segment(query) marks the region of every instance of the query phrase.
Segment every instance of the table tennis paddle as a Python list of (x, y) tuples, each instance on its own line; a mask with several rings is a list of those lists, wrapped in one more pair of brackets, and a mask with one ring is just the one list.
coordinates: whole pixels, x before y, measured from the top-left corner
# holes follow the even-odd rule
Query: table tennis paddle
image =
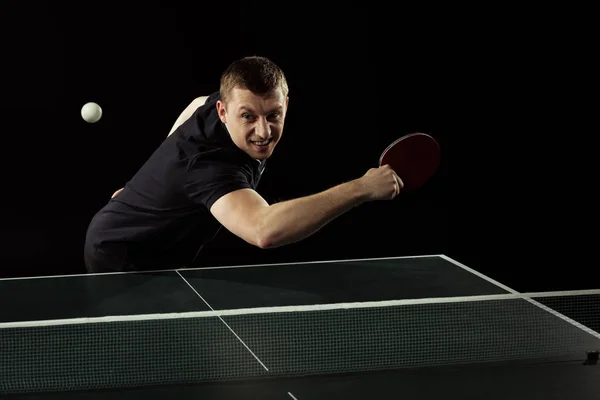
[(388, 165), (393, 169), (405, 185), (400, 192), (409, 192), (418, 189), (432, 177), (438, 168), (440, 163), (440, 147), (437, 141), (431, 136), (424, 133), (411, 133), (400, 138), (389, 145), (382, 153), (379, 162), (379, 166)]

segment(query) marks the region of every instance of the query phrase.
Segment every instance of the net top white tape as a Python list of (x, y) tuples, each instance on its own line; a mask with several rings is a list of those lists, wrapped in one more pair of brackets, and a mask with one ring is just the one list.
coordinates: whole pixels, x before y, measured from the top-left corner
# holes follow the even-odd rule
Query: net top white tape
[(319, 311), (360, 309), (422, 305), (446, 304), (472, 302), (523, 300), (529, 301), (552, 314), (579, 327), (600, 339), (600, 334), (590, 330), (567, 317), (535, 301), (536, 298), (548, 298), (552, 297), (559, 298), (578, 296), (600, 295), (600, 289), (591, 289), (589, 290), (533, 292), (527, 293), (514, 293), (487, 295), (423, 298), (380, 301), (321, 304), (288, 306), (263, 307), (171, 313), (136, 314), (132, 315), (117, 315), (97, 317), (87, 317), (63, 319), (39, 320), (7, 322), (0, 323), (0, 329), (86, 324), (137, 321), (195, 318), (216, 318), (228, 316), (263, 314), (315, 312)]

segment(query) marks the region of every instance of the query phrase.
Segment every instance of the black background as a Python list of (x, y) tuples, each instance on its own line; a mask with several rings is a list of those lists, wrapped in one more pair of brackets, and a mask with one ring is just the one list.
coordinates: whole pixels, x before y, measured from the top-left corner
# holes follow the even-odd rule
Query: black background
[[(254, 54), (268, 56), (284, 69), (290, 85), (290, 106), (284, 136), (265, 172), (260, 191), (270, 202), (311, 194), (359, 176), (375, 165), (382, 150), (400, 135), (417, 131), (432, 134), (441, 143), (443, 158), (438, 174), (419, 192), (387, 202), (369, 203), (349, 212), (303, 242), (271, 250), (255, 249), (224, 231), (201, 256), (204, 266), (435, 254), (444, 254), (520, 290), (597, 288), (597, 265), (594, 253), (597, 219), (595, 187), (596, 157), (593, 142), (596, 135), (594, 66), (587, 24), (573, 21), (566, 13), (550, 17), (535, 10), (450, 9), (398, 10), (362, 3), (325, 8), (325, 3), (215, 2), (71, 3), (2, 1), (1, 8), (2, 61), (1, 126), (2, 215), (0, 273), (2, 277), (83, 273), (82, 249), (85, 231), (91, 217), (136, 171), (166, 135), (179, 114), (193, 98), (218, 90), (219, 74), (232, 60)], [(81, 105), (93, 100), (104, 108), (100, 122), (90, 125), (80, 118)]]

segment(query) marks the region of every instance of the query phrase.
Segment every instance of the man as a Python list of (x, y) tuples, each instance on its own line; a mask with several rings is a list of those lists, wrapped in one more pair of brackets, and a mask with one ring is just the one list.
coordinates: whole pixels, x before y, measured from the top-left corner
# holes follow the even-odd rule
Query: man
[(191, 265), (204, 245), (223, 227), (247, 242), (262, 249), (278, 247), (299, 241), (313, 234), (332, 220), (366, 201), (392, 199), (397, 196), (404, 183), (388, 166), (371, 169), (363, 176), (316, 194), (270, 205), (255, 191), (266, 164), (282, 136), (289, 102), (287, 81), (281, 69), (265, 57), (247, 57), (231, 63), (221, 76), (219, 92), (196, 99), (183, 111), (165, 140), (127, 184), (115, 193), (108, 203), (94, 216), (87, 231), (84, 253), (86, 267), (89, 272), (124, 271), (174, 268)]

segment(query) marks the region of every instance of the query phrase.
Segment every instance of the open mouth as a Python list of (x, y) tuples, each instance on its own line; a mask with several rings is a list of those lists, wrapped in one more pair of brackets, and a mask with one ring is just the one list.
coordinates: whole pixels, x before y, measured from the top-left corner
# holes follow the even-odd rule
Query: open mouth
[(263, 148), (268, 146), (272, 141), (272, 139), (268, 139), (264, 141), (251, 141), (252, 144), (260, 148)]

